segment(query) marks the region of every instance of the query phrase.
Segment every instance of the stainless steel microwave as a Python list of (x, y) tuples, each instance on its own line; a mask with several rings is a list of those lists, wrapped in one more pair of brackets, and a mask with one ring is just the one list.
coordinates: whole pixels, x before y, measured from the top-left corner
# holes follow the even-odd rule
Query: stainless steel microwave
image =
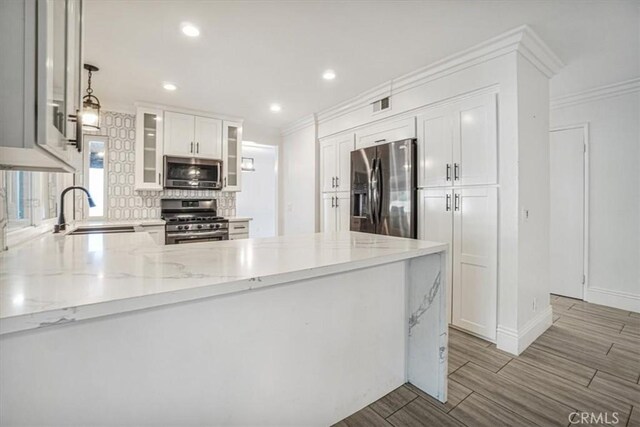
[(164, 188), (190, 189), (201, 189), (218, 190), (222, 188), (221, 182), (222, 170), (222, 162), (219, 160), (201, 159), (188, 157), (182, 157), (164, 156), (164, 173), (165, 179), (164, 184)]

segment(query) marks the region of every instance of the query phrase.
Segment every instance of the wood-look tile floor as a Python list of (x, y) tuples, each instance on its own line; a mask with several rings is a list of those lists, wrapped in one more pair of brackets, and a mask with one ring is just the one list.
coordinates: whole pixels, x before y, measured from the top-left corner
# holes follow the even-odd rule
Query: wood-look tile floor
[(640, 426), (640, 314), (588, 303), (578, 300), (552, 295), (553, 325), (517, 358), (497, 349), (494, 344), (451, 328), (449, 340), (449, 378), (448, 401), (444, 404), (427, 395), (408, 383), (335, 425), (340, 427), (415, 426), (564, 426), (580, 424), (578, 419), (569, 417), (576, 412), (603, 414), (600, 423), (591, 419), (589, 425)]

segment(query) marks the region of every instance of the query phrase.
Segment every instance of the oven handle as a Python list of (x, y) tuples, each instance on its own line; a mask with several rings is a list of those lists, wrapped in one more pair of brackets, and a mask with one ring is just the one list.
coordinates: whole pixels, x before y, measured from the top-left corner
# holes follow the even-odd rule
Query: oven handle
[(215, 230), (217, 231), (193, 232), (167, 232), (166, 237), (190, 238), (208, 237), (221, 236), (225, 237), (228, 233), (227, 229), (226, 231)]

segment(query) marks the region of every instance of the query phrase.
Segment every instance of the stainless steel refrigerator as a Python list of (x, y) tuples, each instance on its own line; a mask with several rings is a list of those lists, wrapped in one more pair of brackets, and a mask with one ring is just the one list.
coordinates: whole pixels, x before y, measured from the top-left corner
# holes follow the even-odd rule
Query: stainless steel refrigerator
[(410, 238), (417, 238), (417, 232), (416, 145), (416, 139), (408, 139), (356, 150), (351, 153), (351, 207), (350, 230), (356, 231)]

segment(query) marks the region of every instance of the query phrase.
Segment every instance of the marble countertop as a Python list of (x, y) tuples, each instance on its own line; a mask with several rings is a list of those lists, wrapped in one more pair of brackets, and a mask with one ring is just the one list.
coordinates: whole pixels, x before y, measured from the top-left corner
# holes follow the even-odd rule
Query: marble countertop
[(47, 234), (0, 254), (0, 334), (64, 323), (185, 301), (255, 289), (314, 277), (403, 260), (446, 250), (447, 244), (352, 232), (310, 234), (254, 239), (158, 246), (148, 233), (69, 235)]
[(235, 222), (250, 221), (254, 218), (250, 217), (224, 217), (230, 222)]
[(155, 218), (153, 219), (144, 219), (122, 220), (97, 220), (77, 221), (72, 224), (68, 229), (72, 230), (79, 227), (107, 227), (130, 226), (156, 226), (165, 225), (165, 221), (159, 218)]

